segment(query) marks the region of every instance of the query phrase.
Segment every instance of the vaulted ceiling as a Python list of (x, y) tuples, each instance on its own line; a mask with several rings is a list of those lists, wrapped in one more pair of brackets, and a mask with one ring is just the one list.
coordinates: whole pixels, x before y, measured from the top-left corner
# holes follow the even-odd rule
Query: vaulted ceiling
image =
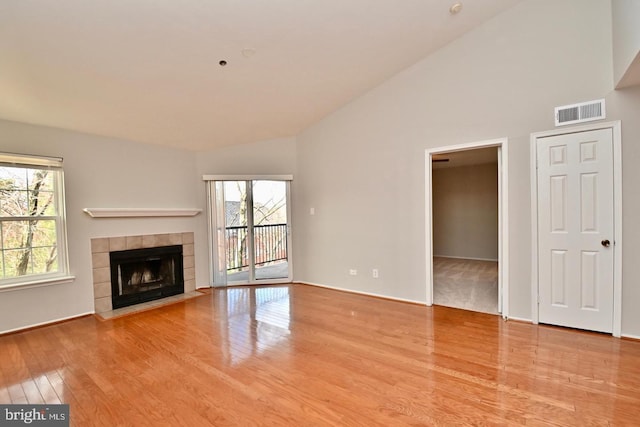
[(0, 119), (51, 126), (137, 141), (199, 150), (294, 135), (375, 86), (521, 0), (467, 0), (458, 14), (449, 13), (454, 0), (71, 0), (1, 0), (0, 5)]

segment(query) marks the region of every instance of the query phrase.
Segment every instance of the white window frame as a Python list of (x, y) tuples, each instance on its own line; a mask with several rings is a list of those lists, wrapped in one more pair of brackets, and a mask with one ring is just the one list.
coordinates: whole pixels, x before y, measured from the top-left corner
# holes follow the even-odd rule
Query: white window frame
[[(48, 169), (55, 172), (54, 179), (54, 190), (56, 199), (57, 215), (42, 217), (42, 219), (55, 220), (56, 228), (58, 271), (44, 274), (29, 274), (20, 277), (0, 278), (0, 292), (12, 290), (71, 282), (75, 279), (69, 272), (65, 204), (63, 158), (46, 157), (7, 153), (0, 153), (0, 166), (6, 166), (22, 168), (43, 169)], [(0, 221), (10, 221), (0, 216)]]

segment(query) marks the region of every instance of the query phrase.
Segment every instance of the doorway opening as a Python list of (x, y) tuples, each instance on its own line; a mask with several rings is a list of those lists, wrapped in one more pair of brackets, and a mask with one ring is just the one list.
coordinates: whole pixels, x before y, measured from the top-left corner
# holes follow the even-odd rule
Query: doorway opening
[(290, 180), (282, 179), (278, 177), (262, 177), (256, 178), (226, 176), (209, 180), (209, 204), (211, 269), (213, 286), (218, 286), (291, 282), (292, 274), (290, 220), (291, 216), (290, 199)]
[(499, 314), (498, 299), (498, 162), (497, 147), (487, 147), (439, 154), (432, 157), (432, 193), (434, 304), (494, 314)]
[(434, 304), (508, 316), (507, 185), (507, 139), (501, 139), (426, 150), (426, 228), (427, 305)]

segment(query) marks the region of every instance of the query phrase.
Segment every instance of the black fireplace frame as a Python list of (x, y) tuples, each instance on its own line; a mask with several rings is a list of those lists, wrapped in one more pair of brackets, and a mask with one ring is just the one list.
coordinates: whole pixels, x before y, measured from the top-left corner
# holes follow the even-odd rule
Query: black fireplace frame
[[(112, 307), (115, 309), (159, 299), (178, 294), (184, 293), (183, 245), (173, 245), (158, 247), (126, 250), (109, 252), (110, 262), (112, 297)], [(174, 275), (174, 284), (164, 284), (157, 288), (131, 294), (120, 295), (120, 266), (125, 263), (136, 263), (156, 260), (160, 257), (168, 257), (173, 261)]]

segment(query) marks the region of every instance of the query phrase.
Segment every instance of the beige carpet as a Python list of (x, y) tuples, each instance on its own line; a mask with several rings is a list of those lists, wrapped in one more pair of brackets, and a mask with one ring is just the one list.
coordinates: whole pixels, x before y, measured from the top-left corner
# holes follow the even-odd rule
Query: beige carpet
[(434, 304), (494, 314), (498, 313), (498, 262), (434, 257)]

